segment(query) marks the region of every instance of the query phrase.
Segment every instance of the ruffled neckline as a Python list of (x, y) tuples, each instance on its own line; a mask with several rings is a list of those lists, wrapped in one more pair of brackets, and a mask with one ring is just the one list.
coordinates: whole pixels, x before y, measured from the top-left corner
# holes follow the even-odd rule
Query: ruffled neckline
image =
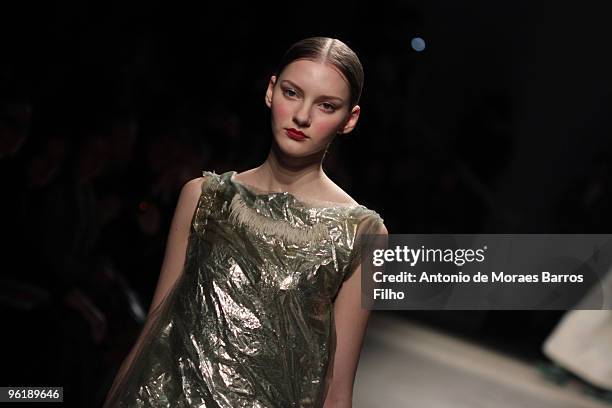
[(329, 209), (335, 209), (344, 208), (348, 209), (361, 208), (365, 208), (362, 204), (344, 203), (306, 198), (288, 192), (276, 191), (266, 191), (257, 187), (241, 181), (235, 180), (236, 171), (229, 171), (221, 175), (222, 178), (226, 180), (237, 188), (247, 192), (256, 198), (263, 198), (267, 200), (277, 197), (288, 199), (306, 208)]

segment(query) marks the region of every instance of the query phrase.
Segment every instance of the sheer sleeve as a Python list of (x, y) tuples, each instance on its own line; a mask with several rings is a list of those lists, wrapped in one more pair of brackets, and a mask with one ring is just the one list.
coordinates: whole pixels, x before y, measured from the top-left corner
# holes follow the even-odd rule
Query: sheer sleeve
[(158, 331), (159, 325), (164, 323), (165, 317), (170, 311), (170, 306), (185, 275), (185, 267), (190, 264), (190, 259), (195, 251), (200, 234), (204, 233), (206, 217), (205, 213), (208, 193), (211, 189), (211, 177), (207, 177), (207, 172), (204, 172), (199, 196), (190, 223), (188, 239), (184, 262), (178, 277), (162, 299), (156, 306), (151, 308), (139, 336), (131, 350), (125, 358), (116, 375), (108, 393), (103, 408), (121, 407), (121, 398), (126, 390), (135, 378), (134, 374), (140, 371), (139, 363), (141, 354), (145, 352)]
[(355, 235), (354, 242), (345, 274), (344, 273), (343, 281), (345, 281), (351, 277), (362, 261), (362, 248), (381, 244), (379, 243), (381, 234), (386, 234), (386, 229), (384, 226), (384, 221), (379, 214), (369, 209), (367, 213), (360, 217)]
[(180, 280), (180, 277), (177, 282), (170, 292), (160, 304), (158, 307), (150, 312), (139, 336), (129, 354), (127, 355), (119, 369), (108, 393), (103, 408), (114, 408), (119, 407), (120, 398), (134, 373), (138, 371), (138, 358), (151, 340), (151, 333), (156, 332), (152, 329), (158, 325), (162, 312), (169, 302), (168, 301), (172, 296), (176, 287)]

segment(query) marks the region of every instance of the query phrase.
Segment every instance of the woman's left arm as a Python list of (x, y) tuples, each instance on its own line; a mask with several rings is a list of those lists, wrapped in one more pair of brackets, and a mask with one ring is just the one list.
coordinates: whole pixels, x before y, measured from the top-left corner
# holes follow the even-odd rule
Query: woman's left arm
[[(352, 408), (353, 387), (363, 341), (365, 334), (370, 310), (361, 308), (361, 265), (359, 265), (351, 276), (342, 285), (339, 291), (334, 304), (334, 314), (337, 340), (334, 361), (332, 381), (326, 397), (324, 408)], [(383, 224), (377, 233), (387, 235), (387, 230)]]

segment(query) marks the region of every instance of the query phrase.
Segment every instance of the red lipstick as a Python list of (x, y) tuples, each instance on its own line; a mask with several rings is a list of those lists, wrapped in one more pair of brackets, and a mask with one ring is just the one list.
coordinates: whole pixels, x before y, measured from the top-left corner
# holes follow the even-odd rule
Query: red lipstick
[(307, 137), (304, 133), (293, 128), (290, 128), (286, 129), (286, 132), (289, 137), (295, 140), (303, 140), (307, 138)]

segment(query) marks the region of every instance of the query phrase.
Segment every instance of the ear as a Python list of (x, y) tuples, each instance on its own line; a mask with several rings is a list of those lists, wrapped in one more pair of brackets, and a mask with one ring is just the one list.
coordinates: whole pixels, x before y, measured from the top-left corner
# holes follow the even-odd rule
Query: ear
[(266, 93), (265, 98), (265, 102), (268, 107), (271, 108), (273, 93), (273, 89), (276, 82), (276, 76), (272, 75), (270, 79)]
[(340, 134), (345, 134), (349, 133), (353, 130), (357, 123), (359, 118), (360, 113), (360, 109), (359, 105), (355, 105), (351, 111), (348, 118), (345, 123), (344, 126), (340, 127), (337, 133)]

